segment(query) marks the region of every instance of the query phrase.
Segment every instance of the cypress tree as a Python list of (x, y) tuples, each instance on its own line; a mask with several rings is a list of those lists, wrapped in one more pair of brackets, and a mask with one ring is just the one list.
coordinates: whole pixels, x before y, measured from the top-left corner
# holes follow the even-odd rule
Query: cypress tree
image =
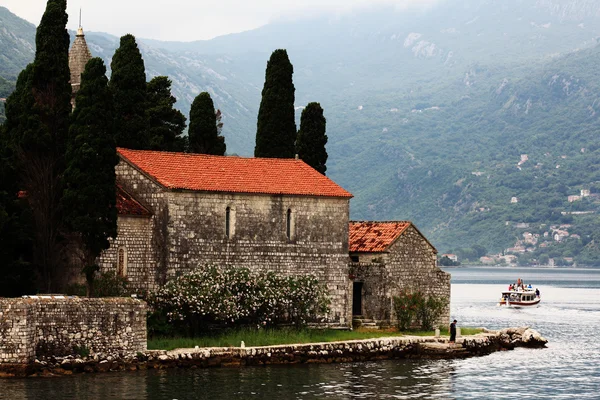
[(13, 146), (17, 170), (19, 174), (19, 188), (27, 193), (27, 201), (30, 206), (34, 236), (33, 257), (39, 271), (40, 286), (49, 291), (60, 290), (62, 275), (60, 271), (62, 263), (60, 198), (62, 194), (62, 183), (61, 178), (64, 171), (64, 153), (71, 107), (70, 100), (71, 96), (70, 73), (68, 64), (69, 36), (66, 27), (68, 17), (66, 13), (66, 0), (48, 0), (46, 9), (36, 32), (36, 53), (33, 65), (25, 69), (20, 75), (16, 90), (7, 103), (7, 133)]
[(155, 150), (183, 152), (185, 148), (185, 141), (182, 134), (186, 126), (186, 118), (180, 111), (174, 108), (177, 99), (171, 94), (171, 86), (172, 82), (165, 76), (159, 76), (152, 79), (147, 86), (147, 93), (148, 108), (146, 111), (148, 128), (147, 128), (150, 149)]
[(220, 121), (220, 112), (216, 113), (213, 102), (208, 92), (202, 92), (197, 96), (192, 104), (190, 112), (190, 122), (188, 134), (189, 136), (189, 151), (193, 153), (198, 153), (214, 155), (224, 155), (226, 150), (226, 145), (223, 137), (219, 135), (219, 130), (222, 125)]
[(112, 59), (111, 66), (112, 73), (109, 86), (113, 94), (115, 116), (115, 139), (117, 146), (133, 149), (149, 149), (149, 139), (146, 133), (146, 127), (145, 116), (147, 104), (146, 99), (147, 87), (144, 62), (133, 35), (128, 34), (120, 38), (120, 46), (116, 51)]
[(18, 199), (19, 187), (17, 177), (17, 170), (14, 163), (13, 150), (4, 126), (0, 125), (0, 261), (0, 297), (13, 297), (35, 293), (35, 273), (32, 269), (31, 258), (32, 251), (31, 240), (31, 228), (30, 213), (23, 200)]
[(81, 86), (76, 97), (76, 107), (73, 113), (66, 153), (67, 167), (64, 175), (65, 185), (63, 204), (67, 226), (81, 238), (85, 257), (84, 271), (88, 278), (89, 290), (93, 279), (93, 273), (96, 269), (95, 260), (101, 252), (109, 247), (109, 238), (115, 238), (117, 233), (116, 223), (117, 219), (115, 179), (115, 166), (118, 162), (115, 143), (112, 134), (112, 127), (114, 122), (112, 97), (106, 76), (106, 68), (101, 58), (92, 58), (88, 63), (82, 76)]
[(296, 151), (299, 157), (309, 165), (324, 175), (326, 171), (326, 163), (328, 156), (325, 146), (327, 142), (328, 138), (326, 134), (326, 120), (323, 114), (323, 110), (318, 102), (310, 102), (302, 112), (301, 116), (300, 129), (297, 136)]
[(294, 95), (295, 90), (292, 79), (293, 67), (289, 60), (286, 50), (278, 49), (273, 52), (267, 64), (264, 86), (262, 92), (262, 98), (259, 110), (257, 124), (256, 143), (254, 155), (258, 157), (287, 158), (293, 158), (295, 154), (296, 128), (295, 122)]

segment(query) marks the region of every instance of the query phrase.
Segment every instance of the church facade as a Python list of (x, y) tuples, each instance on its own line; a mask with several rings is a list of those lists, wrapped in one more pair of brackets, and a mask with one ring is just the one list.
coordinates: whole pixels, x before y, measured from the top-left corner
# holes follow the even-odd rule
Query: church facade
[(266, 270), (285, 275), (313, 274), (327, 286), (332, 304), (328, 323), (348, 326), (351, 318), (351, 307), (347, 294), (351, 285), (348, 273), (348, 226), (350, 193), (300, 160), (248, 158), (119, 149), (120, 161), (116, 168), (119, 193), (118, 235), (108, 250), (103, 253), (99, 261), (102, 271), (114, 271), (123, 276), (137, 289), (152, 291), (173, 277), (202, 265), (247, 267), (252, 270)]

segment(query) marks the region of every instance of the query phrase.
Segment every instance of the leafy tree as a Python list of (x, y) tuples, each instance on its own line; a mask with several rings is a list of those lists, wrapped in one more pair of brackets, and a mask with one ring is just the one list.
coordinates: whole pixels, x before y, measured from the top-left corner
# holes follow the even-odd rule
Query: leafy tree
[(116, 51), (112, 59), (111, 66), (112, 71), (109, 86), (113, 94), (114, 99), (115, 139), (117, 146), (133, 149), (148, 149), (150, 145), (146, 129), (147, 86), (144, 62), (134, 36), (129, 34), (120, 38), (120, 46)]
[(7, 102), (7, 133), (13, 146), (17, 169), (19, 173), (19, 187), (27, 193), (27, 200), (30, 206), (34, 225), (34, 238), (33, 255), (35, 263), (38, 267), (40, 280), (46, 290), (52, 291), (60, 289), (62, 276), (60, 269), (62, 265), (61, 222), (60, 198), (62, 194), (62, 186), (61, 177), (64, 170), (64, 156), (71, 104), (70, 70), (68, 65), (69, 35), (66, 29), (68, 17), (66, 13), (66, 0), (49, 0), (36, 33), (36, 53), (34, 63), (20, 74), (15, 92)]
[(172, 151), (183, 152), (185, 148), (185, 141), (182, 134), (186, 126), (186, 118), (180, 111), (174, 108), (177, 99), (171, 94), (171, 86), (172, 82), (165, 76), (159, 76), (152, 79), (147, 86), (147, 97), (148, 107), (146, 110), (147, 122), (148, 126), (147, 131), (149, 139), (149, 148), (153, 150)]
[(109, 247), (109, 238), (115, 238), (117, 233), (116, 223), (117, 219), (115, 179), (115, 166), (118, 162), (115, 143), (112, 135), (113, 117), (113, 103), (106, 76), (106, 68), (101, 58), (93, 58), (88, 63), (82, 75), (81, 87), (77, 94), (66, 154), (67, 166), (64, 178), (66, 187), (63, 198), (63, 204), (65, 211), (65, 220), (69, 228), (82, 239), (84, 258), (84, 271), (88, 280), (89, 292), (92, 288), (94, 272), (98, 269), (94, 264), (101, 252)]
[(220, 111), (215, 113), (214, 105), (209, 93), (203, 92), (197, 96), (192, 104), (190, 112), (190, 124), (188, 133), (189, 137), (189, 151), (193, 153), (209, 154), (214, 155), (224, 155), (226, 150), (226, 145), (223, 136), (218, 135), (222, 125), (220, 118)]
[(262, 98), (259, 110), (257, 124), (256, 143), (254, 155), (258, 157), (283, 158), (293, 158), (295, 154), (296, 131), (294, 103), (295, 97), (295, 88), (292, 80), (293, 68), (285, 49), (278, 49), (273, 52), (267, 64), (264, 86), (262, 92)]
[(328, 139), (326, 133), (326, 120), (323, 114), (323, 110), (318, 102), (310, 102), (302, 112), (301, 118), (300, 129), (298, 132), (296, 144), (296, 151), (299, 157), (309, 165), (321, 173), (325, 175), (326, 169), (326, 163), (328, 156), (325, 146)]
[(34, 292), (34, 280), (35, 274), (32, 269), (31, 258), (31, 223), (28, 210), (24, 202), (18, 198), (18, 183), (12, 148), (4, 126), (0, 126), (0, 261), (0, 297), (12, 297)]

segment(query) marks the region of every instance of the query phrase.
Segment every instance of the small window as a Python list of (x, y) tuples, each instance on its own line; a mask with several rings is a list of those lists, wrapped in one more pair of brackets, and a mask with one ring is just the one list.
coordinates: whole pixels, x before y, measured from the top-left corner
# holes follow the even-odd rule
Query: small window
[(225, 228), (225, 234), (227, 238), (231, 238), (231, 208), (229, 207), (226, 208)]
[(125, 247), (121, 247), (118, 249), (117, 258), (117, 275), (123, 277), (127, 276), (127, 252)]
[(354, 256), (350, 256), (352, 262), (359, 262), (359, 256), (353, 255)]
[(288, 209), (286, 215), (286, 236), (288, 240), (291, 240), (292, 238), (292, 213), (291, 209)]

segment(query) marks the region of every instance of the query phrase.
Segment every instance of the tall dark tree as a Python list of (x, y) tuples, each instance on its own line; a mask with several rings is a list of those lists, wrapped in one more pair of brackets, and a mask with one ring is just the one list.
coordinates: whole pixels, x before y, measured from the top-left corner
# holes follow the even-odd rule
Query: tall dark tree
[(147, 86), (147, 97), (148, 107), (146, 111), (148, 128), (147, 129), (150, 149), (155, 150), (172, 151), (181, 152), (185, 150), (185, 141), (182, 134), (186, 126), (186, 118), (180, 111), (174, 108), (177, 99), (171, 94), (171, 86), (172, 82), (165, 76), (159, 76), (152, 79)]
[(216, 155), (224, 155), (226, 150), (226, 145), (223, 136), (218, 135), (223, 124), (220, 121), (220, 112), (215, 112), (214, 104), (208, 92), (202, 92), (197, 96), (192, 104), (190, 112), (190, 122), (188, 134), (189, 136), (189, 151), (193, 153), (198, 153)]
[(326, 134), (326, 120), (323, 114), (323, 110), (319, 103), (311, 102), (306, 106), (301, 115), (300, 128), (298, 132), (296, 144), (296, 151), (300, 159), (304, 161), (319, 172), (325, 175), (326, 169), (326, 163), (328, 156), (325, 148), (328, 138)]
[(82, 75), (81, 87), (76, 96), (76, 107), (73, 113), (66, 153), (67, 167), (64, 175), (65, 187), (63, 202), (66, 224), (81, 240), (83, 245), (84, 265), (90, 292), (94, 273), (97, 268), (95, 261), (102, 251), (109, 247), (109, 238), (115, 238), (117, 233), (116, 223), (117, 219), (115, 179), (115, 166), (118, 162), (115, 143), (112, 133), (114, 123), (112, 95), (108, 87), (108, 80), (106, 76), (106, 68), (101, 58), (92, 58), (88, 63)]
[(296, 131), (294, 106), (295, 90), (292, 78), (293, 68), (285, 49), (278, 49), (273, 52), (267, 64), (264, 86), (262, 92), (262, 98), (259, 110), (257, 124), (256, 143), (254, 155), (258, 157), (285, 158), (293, 158), (295, 154)]
[(31, 225), (29, 208), (24, 201), (18, 197), (19, 190), (17, 170), (14, 163), (13, 150), (4, 126), (0, 125), (0, 261), (0, 297), (12, 297), (35, 293), (35, 273), (32, 269), (31, 256), (32, 252), (31, 233)]
[(48, 0), (46, 9), (36, 32), (36, 54), (33, 65), (25, 70), (20, 76), (16, 93), (10, 97), (7, 106), (7, 133), (13, 144), (19, 178), (19, 187), (26, 192), (34, 225), (34, 262), (38, 266), (40, 282), (44, 290), (53, 291), (61, 288), (62, 251), (60, 232), (61, 217), (59, 204), (62, 193), (61, 177), (64, 170), (64, 152), (71, 108), (70, 101), (71, 96), (70, 75), (68, 63), (69, 37), (66, 27), (68, 17), (66, 13), (66, 0)]
[(113, 94), (115, 115), (115, 139), (117, 146), (133, 149), (146, 149), (150, 148), (149, 139), (146, 130), (147, 86), (144, 62), (134, 36), (128, 34), (120, 38), (120, 46), (116, 51), (112, 59), (111, 66), (112, 73), (109, 86)]

